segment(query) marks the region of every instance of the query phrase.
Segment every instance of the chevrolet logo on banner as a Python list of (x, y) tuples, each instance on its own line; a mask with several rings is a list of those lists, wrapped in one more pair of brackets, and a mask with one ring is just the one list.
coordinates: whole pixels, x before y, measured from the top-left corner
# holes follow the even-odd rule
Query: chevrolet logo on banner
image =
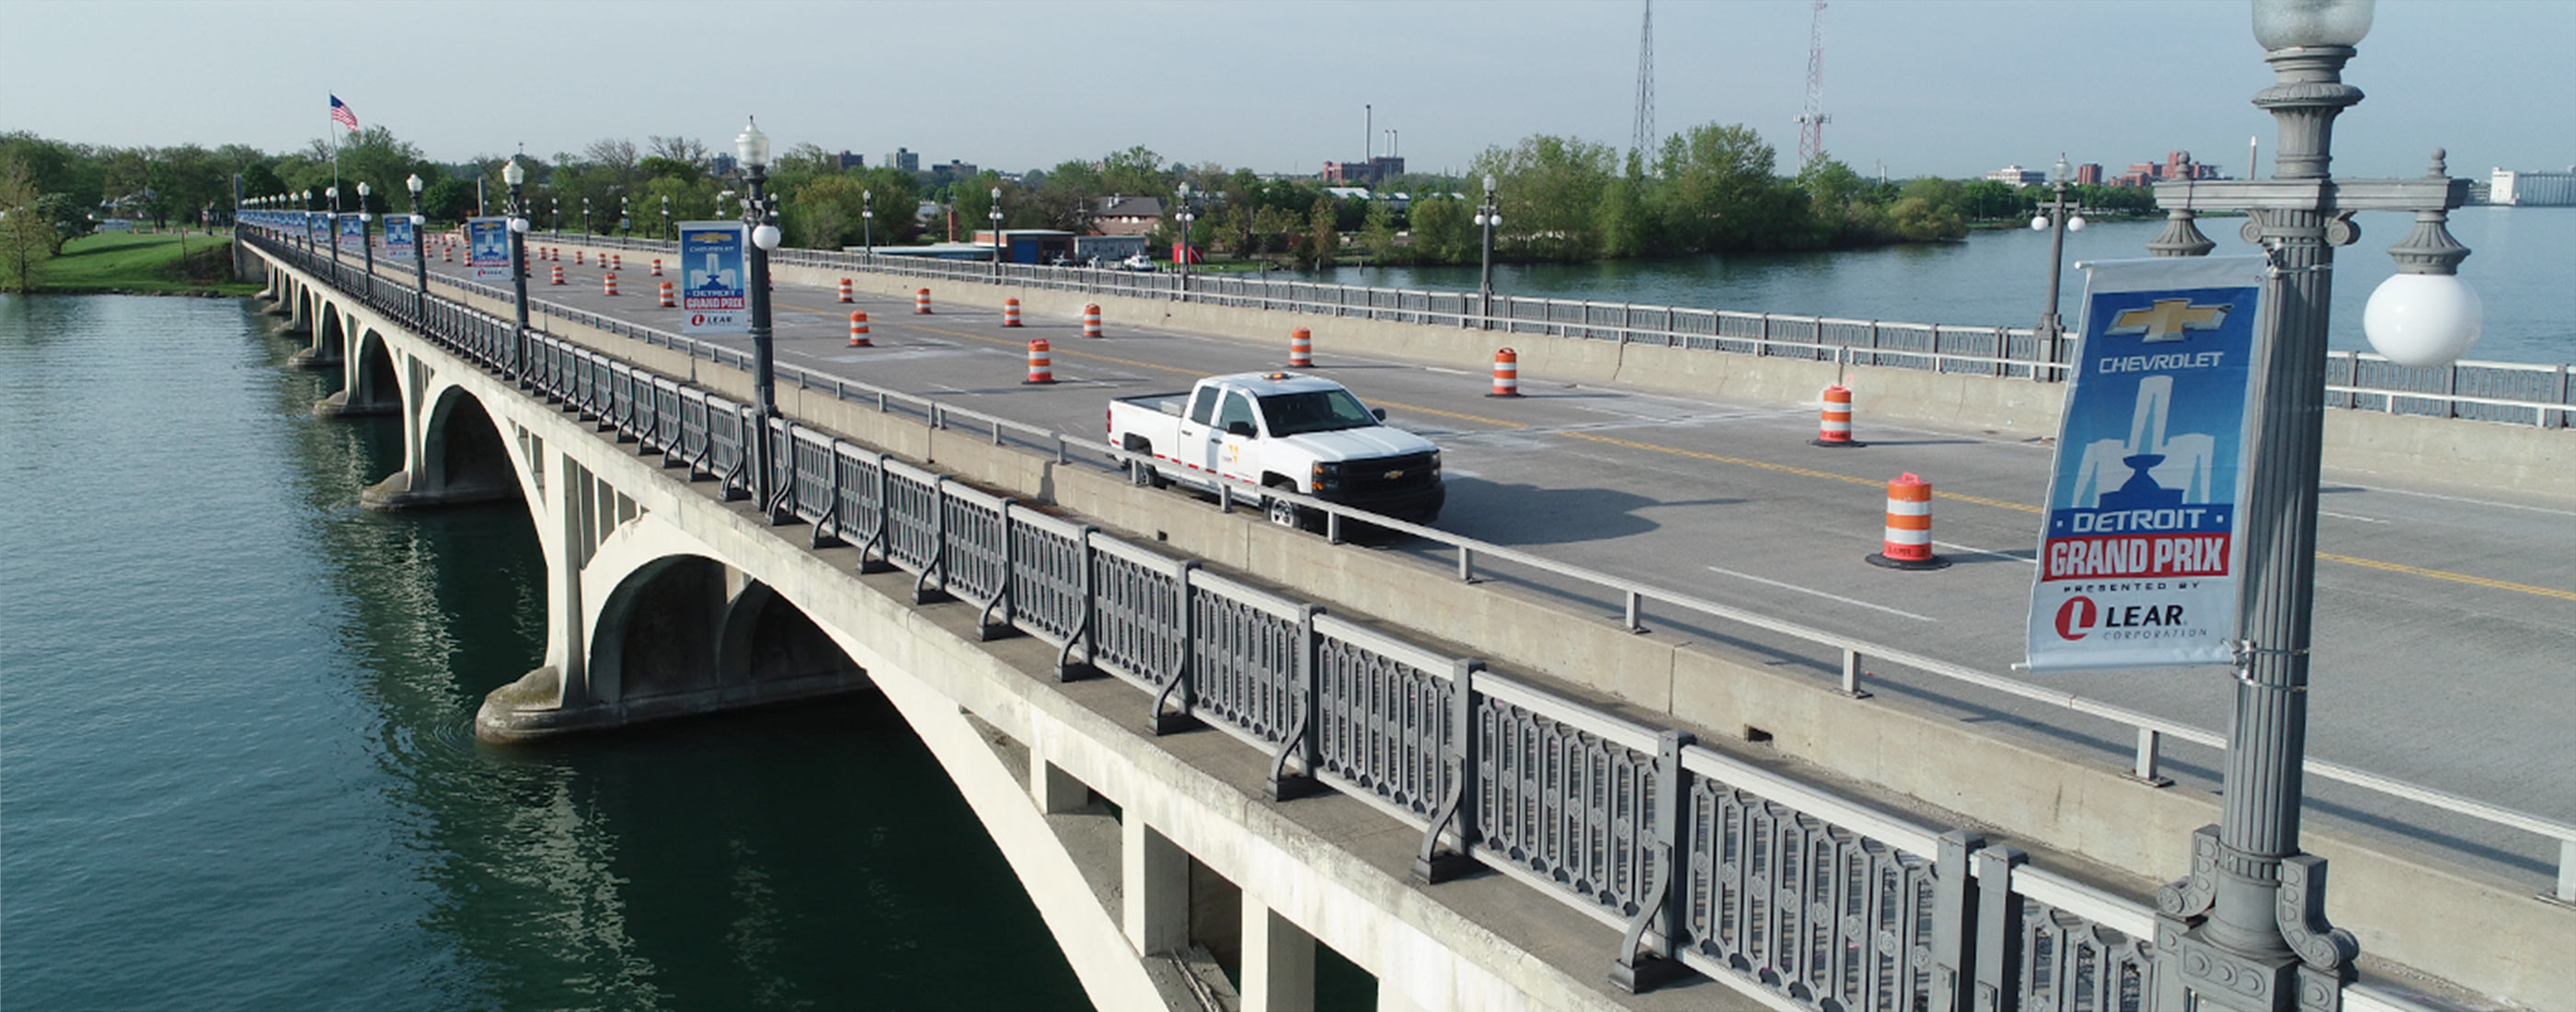
[(2108, 336), (2143, 335), (2143, 341), (2150, 343), (2180, 341), (2186, 337), (2186, 330), (2218, 330), (2227, 318), (2228, 308), (2223, 305), (2206, 306), (2192, 305), (2190, 299), (2158, 299), (2149, 308), (2120, 311), (2104, 334)]

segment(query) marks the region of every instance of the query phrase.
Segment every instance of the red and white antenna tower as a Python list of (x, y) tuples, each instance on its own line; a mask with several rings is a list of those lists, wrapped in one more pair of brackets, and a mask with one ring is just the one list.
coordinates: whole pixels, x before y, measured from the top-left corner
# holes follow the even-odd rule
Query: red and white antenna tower
[(1823, 153), (1822, 128), (1831, 117), (1822, 111), (1823, 74), (1822, 67), (1823, 37), (1823, 20), (1827, 0), (1814, 0), (1814, 14), (1804, 110), (1798, 118), (1801, 128), (1799, 148), (1799, 162), (1801, 169)]

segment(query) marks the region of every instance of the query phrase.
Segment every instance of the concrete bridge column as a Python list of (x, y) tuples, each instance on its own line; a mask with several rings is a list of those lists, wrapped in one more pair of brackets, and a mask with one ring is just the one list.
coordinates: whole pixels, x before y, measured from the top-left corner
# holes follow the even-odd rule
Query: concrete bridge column
[(1316, 939), (1284, 917), (1247, 897), (1241, 905), (1242, 966), (1240, 975), (1243, 1012), (1312, 1012), (1316, 1007), (1315, 987)]
[(1075, 810), (1089, 803), (1092, 792), (1079, 780), (1032, 749), (1029, 791), (1040, 814), (1058, 814)]
[(1190, 857), (1180, 846), (1147, 824), (1139, 813), (1126, 812), (1122, 825), (1123, 927), (1131, 944), (1141, 956), (1176, 953), (1189, 945), (1190, 881)]

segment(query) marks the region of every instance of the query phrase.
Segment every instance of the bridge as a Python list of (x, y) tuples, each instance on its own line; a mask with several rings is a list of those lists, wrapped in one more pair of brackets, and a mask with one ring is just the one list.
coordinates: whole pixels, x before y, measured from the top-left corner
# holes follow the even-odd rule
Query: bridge
[[(1930, 649), (1899, 649), (1497, 543), (1410, 529), (1420, 542), (1354, 545), (1267, 525), (1255, 515), (1131, 485), (1092, 461), (1088, 425), (1035, 423), (963, 406), (974, 386), (933, 399), (800, 367), (767, 429), (750, 413), (746, 354), (656, 329), (648, 314), (550, 297), (527, 332), (512, 327), (507, 293), (443, 277), (428, 290), (252, 233), (281, 309), (345, 379), (332, 409), (402, 415), (407, 466), (368, 495), (388, 507), (515, 495), (530, 504), (550, 568), (547, 664), (488, 700), (480, 728), (496, 738), (535, 735), (874, 686), (896, 702), (976, 807), (1100, 1005), (1299, 1007), (1319, 943), (1379, 976), (1381, 1007), (2137, 1007), (2153, 990), (2157, 880), (2184, 867), (2215, 806), (2204, 794), (2164, 788), (2169, 743), (2216, 745), (2215, 736), (2173, 719), (2012, 681)], [(2352, 1007), (2413, 1007), (2414, 994), (2536, 1003), (2576, 988), (2552, 953), (2576, 935), (2569, 910), (2505, 875), (2360, 836), (2310, 832), (2309, 850), (2334, 859), (2333, 921), (2361, 934), (2366, 978), (2341, 990)], [(1122, 327), (1181, 323), (1284, 332), (1285, 309), (1179, 301), (1101, 276), (1070, 292), (1004, 276), (1047, 319), (1098, 301)], [(2576, 839), (2566, 824), (2331, 763), (2311, 773), (2547, 846)], [(820, 304), (837, 274), (864, 278), (880, 309), (944, 265), (857, 266), (818, 255), (782, 270), (782, 299)], [(2349, 439), (2363, 455), (2401, 441), (2563, 438), (2563, 430), (2399, 418), (2403, 430)], [(2056, 736), (1994, 732), (1943, 708), (2012, 712), (1908, 686), (1967, 686), (2055, 714)], [(997, 329), (948, 316), (855, 368), (984, 357), (936, 353)], [(2011, 383), (1979, 400), (2027, 416), (2050, 397), (1990, 350), (1981, 376), (1920, 370), (1929, 384)], [(1358, 320), (1354, 336), (1491, 346), (1452, 321)], [(1569, 365), (1592, 347), (1646, 359), (1652, 344), (1521, 334)], [(1004, 289), (959, 271), (938, 279), (953, 300), (997, 304)], [(2104, 764), (2089, 720), (2135, 732), (2135, 753)], [(1837, 352), (1749, 382), (1809, 389)], [(1175, 338), (1146, 353), (1169, 365), (1207, 350)], [(779, 452), (766, 483), (747, 472), (763, 434)], [(562, 242), (578, 258), (652, 251)], [(1654, 372), (1712, 377), (1718, 368), (1668, 360)], [(1696, 449), (1728, 466), (1791, 465)], [(1413, 417), (1489, 415), (1416, 403)]]

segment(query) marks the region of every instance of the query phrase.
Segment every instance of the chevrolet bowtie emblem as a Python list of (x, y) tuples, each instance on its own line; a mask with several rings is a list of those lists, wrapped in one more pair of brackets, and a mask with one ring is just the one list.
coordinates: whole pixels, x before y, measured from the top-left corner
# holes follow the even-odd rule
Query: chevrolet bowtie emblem
[(2183, 340), (2191, 330), (2215, 330), (2222, 324), (2228, 313), (2227, 306), (2192, 306), (2187, 299), (2165, 299), (2155, 301), (2150, 308), (2126, 310), (2118, 314), (2104, 334), (2112, 336), (2142, 334), (2145, 344)]
[(1383, 477), (1388, 480), (1400, 479), (1405, 473), (1400, 469), (1386, 472)]

